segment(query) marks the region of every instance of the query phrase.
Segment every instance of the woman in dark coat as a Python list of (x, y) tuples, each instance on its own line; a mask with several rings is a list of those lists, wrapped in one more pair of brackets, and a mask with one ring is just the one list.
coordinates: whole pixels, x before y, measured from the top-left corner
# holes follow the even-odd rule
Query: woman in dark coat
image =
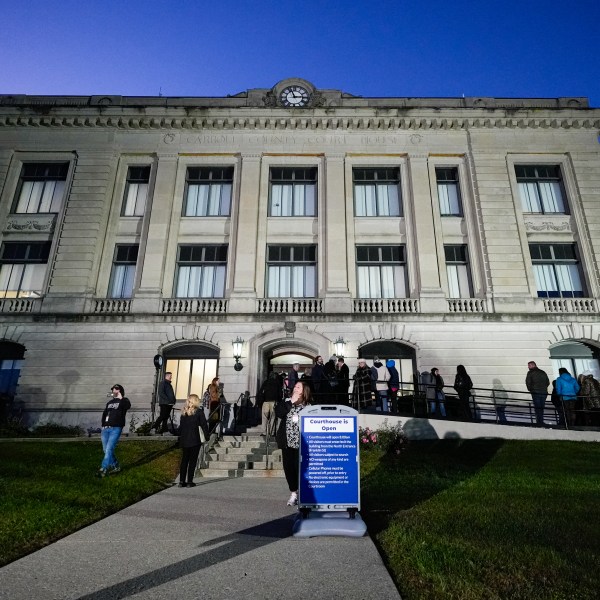
[(299, 412), (312, 402), (312, 395), (309, 387), (305, 381), (300, 380), (294, 386), (291, 397), (283, 402), (278, 402), (275, 407), (275, 413), (280, 420), (280, 424), (276, 434), (277, 447), (282, 450), (282, 459), (284, 472), (290, 492), (290, 496), (287, 502), (287, 506), (295, 506), (298, 502), (299, 470), (299, 451), (300, 443)]
[(463, 365), (458, 365), (454, 383), (454, 388), (458, 394), (460, 411), (466, 419), (471, 420), (472, 418), (469, 401), (470, 397), (470, 391), (473, 386), (472, 381)]
[(180, 472), (179, 487), (193, 487), (196, 485), (193, 480), (199, 454), (202, 444), (200, 432), (201, 429), (205, 440), (208, 440), (209, 434), (207, 423), (204, 412), (201, 408), (201, 402), (199, 396), (195, 394), (191, 394), (188, 398), (181, 412), (180, 427), (179, 444), (182, 449), (182, 456), (180, 466)]

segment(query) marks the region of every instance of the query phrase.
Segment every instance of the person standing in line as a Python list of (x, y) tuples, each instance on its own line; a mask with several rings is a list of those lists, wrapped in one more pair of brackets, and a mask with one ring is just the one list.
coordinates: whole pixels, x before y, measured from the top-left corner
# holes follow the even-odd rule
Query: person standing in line
[(325, 380), (321, 388), (322, 398), (321, 403), (326, 404), (335, 404), (337, 400), (338, 384), (338, 376), (336, 368), (337, 357), (332, 355), (324, 366), (324, 374)]
[(206, 441), (209, 437), (208, 427), (204, 412), (201, 407), (201, 402), (199, 396), (195, 394), (190, 394), (181, 412), (179, 440), (179, 445), (182, 449), (182, 455), (180, 465), (179, 487), (193, 487), (196, 485), (193, 481), (199, 454), (203, 442), (199, 431), (202, 430), (203, 438)]
[(547, 398), (550, 381), (545, 371), (539, 369), (534, 361), (528, 362), (528, 371), (525, 382), (528, 391), (530, 392), (533, 402), (537, 425), (544, 426), (544, 417), (545, 403)]
[(318, 404), (324, 403), (321, 396), (325, 389), (325, 375), (323, 357), (319, 354), (315, 359), (315, 363), (312, 370), (312, 377), (314, 396), (314, 402)]
[(572, 377), (566, 368), (561, 367), (559, 370), (559, 376), (556, 380), (556, 392), (561, 400), (565, 409), (565, 413), (568, 425), (572, 426), (576, 424), (576, 411), (577, 395), (580, 389), (580, 385), (574, 377)]
[(439, 372), (439, 368), (432, 368), (428, 380), (426, 394), (430, 404), (430, 413), (433, 415), (436, 411), (436, 407), (439, 406), (440, 417), (446, 418), (445, 400), (445, 395), (443, 389), (445, 384), (443, 379)]
[[(279, 377), (277, 373), (272, 371), (262, 385), (259, 392), (259, 396), (262, 403), (261, 409), (262, 421), (262, 436), (266, 436), (273, 433), (273, 428), (275, 421), (274, 407), (282, 396)], [(269, 429), (269, 423), (271, 423), (271, 429)]]
[(371, 369), (368, 367), (364, 358), (359, 358), (357, 369), (353, 377), (354, 382), (353, 393), (353, 400), (356, 404), (355, 408), (359, 410), (364, 407), (371, 405), (372, 401), (371, 374)]
[(309, 387), (311, 389), (311, 393), (315, 394), (314, 393), (313, 383), (312, 378), (312, 369), (311, 367), (307, 367), (304, 371), (304, 372), (300, 378), (300, 380), (306, 382), (306, 383)]
[(390, 377), (388, 381), (388, 391), (390, 402), (390, 409), (392, 413), (398, 413), (398, 401), (399, 379), (399, 375), (398, 371), (395, 366), (395, 360), (389, 359), (386, 364)]
[(121, 469), (114, 453), (115, 448), (120, 438), (125, 422), (126, 413), (130, 409), (131, 404), (128, 398), (124, 397), (124, 388), (118, 384), (114, 384), (111, 389), (111, 398), (107, 403), (102, 415), (101, 423), (102, 425), (101, 434), (101, 438), (104, 455), (100, 468), (97, 474), (98, 477), (104, 477), (110, 473), (118, 473)]
[(584, 414), (584, 424), (590, 426), (596, 426), (600, 425), (600, 382), (594, 378), (592, 371), (586, 370), (581, 375), (580, 395), (582, 399)]
[(337, 403), (348, 406), (349, 404), (348, 391), (350, 383), (349, 382), (350, 375), (348, 366), (346, 365), (343, 357), (338, 357), (337, 362), (338, 390), (338, 398)]
[(284, 472), (290, 492), (290, 496), (287, 502), (287, 506), (295, 506), (298, 502), (299, 472), (299, 464), (300, 460), (299, 453), (300, 441), (299, 414), (304, 407), (311, 404), (312, 398), (309, 386), (304, 381), (298, 381), (292, 392), (291, 398), (276, 404), (275, 411), (281, 421), (276, 435), (277, 447), (282, 450), (282, 459)]
[(299, 371), (300, 364), (297, 362), (292, 365), (292, 369), (289, 371), (287, 379), (287, 386), (289, 391), (293, 390), (294, 386), (298, 382), (300, 378)]
[(172, 372), (166, 372), (163, 381), (159, 384), (158, 391), (160, 414), (153, 427), (157, 433), (162, 434), (167, 432), (168, 428), (168, 422), (172, 409), (176, 402), (175, 394), (171, 383), (172, 377)]
[(375, 389), (377, 397), (377, 410), (381, 410), (384, 414), (389, 412), (388, 399), (388, 382), (390, 378), (389, 372), (386, 366), (382, 363), (378, 357), (374, 357), (373, 367), (375, 370)]
[(456, 390), (459, 400), (459, 413), (468, 420), (472, 419), (471, 411), (469, 402), (471, 393), (470, 391), (473, 386), (472, 381), (465, 368), (463, 365), (458, 365), (453, 388)]

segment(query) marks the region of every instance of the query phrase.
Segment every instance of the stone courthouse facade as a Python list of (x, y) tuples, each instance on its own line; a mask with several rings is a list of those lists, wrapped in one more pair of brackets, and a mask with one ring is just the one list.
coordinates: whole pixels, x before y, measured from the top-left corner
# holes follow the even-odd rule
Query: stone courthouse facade
[[(415, 373), (436, 366), (451, 385), (457, 364), (465, 364), (476, 387), (523, 391), (528, 360), (534, 360), (553, 377), (563, 364), (574, 374), (590, 368), (597, 372), (600, 349), (600, 110), (589, 107), (587, 98), (523, 99), (481, 98), (364, 98), (337, 90), (319, 89), (303, 79), (287, 79), (268, 89), (254, 89), (224, 97), (0, 96), (0, 390), (34, 422), (45, 419), (86, 425), (96, 423), (111, 384), (122, 383), (137, 413), (148, 412), (156, 381), (167, 370), (173, 371), (178, 399), (200, 394), (217, 373), (231, 402), (247, 389), (252, 395), (271, 368), (284, 369), (296, 361), (308, 367), (316, 355), (344, 354), (352, 375), (359, 356), (395, 358), (403, 381), (411, 382)], [(164, 359), (156, 371), (154, 356)]]

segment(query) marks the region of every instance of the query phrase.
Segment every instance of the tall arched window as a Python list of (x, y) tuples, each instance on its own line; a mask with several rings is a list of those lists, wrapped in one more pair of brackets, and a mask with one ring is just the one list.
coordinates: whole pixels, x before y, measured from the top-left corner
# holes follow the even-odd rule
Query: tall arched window
[(217, 376), (219, 351), (213, 347), (202, 344), (192, 343), (169, 348), (162, 353), (165, 359), (165, 371), (173, 374), (172, 382), (177, 400), (185, 400), (192, 393), (196, 394), (201, 397), (213, 378)]

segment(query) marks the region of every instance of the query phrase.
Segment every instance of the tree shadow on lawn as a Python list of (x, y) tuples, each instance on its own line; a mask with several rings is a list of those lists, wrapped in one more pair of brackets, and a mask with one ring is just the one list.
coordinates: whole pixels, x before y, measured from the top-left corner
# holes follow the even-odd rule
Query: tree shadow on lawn
[(457, 485), (473, 476), (491, 460), (504, 443), (502, 439), (454, 439), (411, 441), (407, 448), (398, 456), (392, 455), (383, 455), (374, 469), (361, 479), (361, 513), (367, 525), (370, 534), (374, 536), (387, 527), (391, 518), (399, 511), (407, 510), (448, 488)]

